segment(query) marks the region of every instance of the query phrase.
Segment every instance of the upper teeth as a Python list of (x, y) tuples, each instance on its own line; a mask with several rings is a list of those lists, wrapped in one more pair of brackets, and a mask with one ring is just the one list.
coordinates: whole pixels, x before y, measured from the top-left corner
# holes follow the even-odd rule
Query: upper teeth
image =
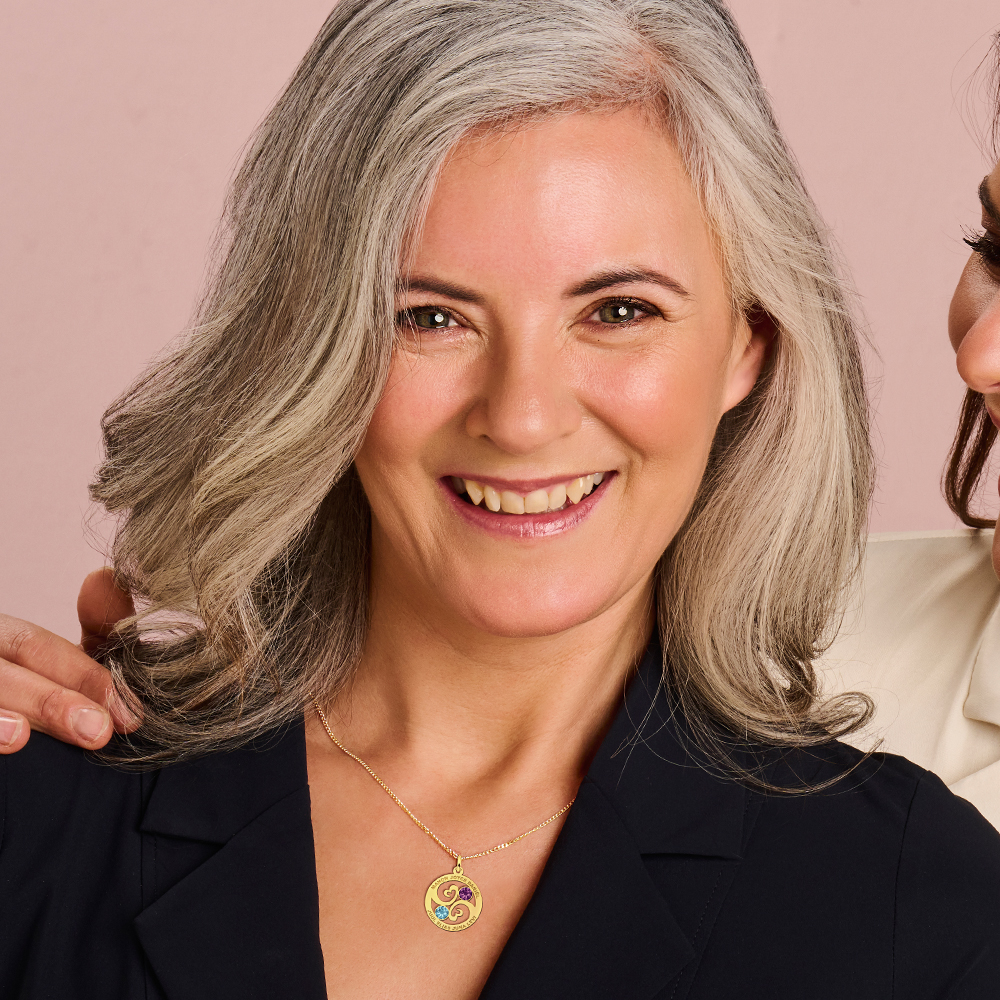
[(484, 502), (490, 511), (514, 514), (536, 513), (561, 510), (569, 502), (576, 504), (602, 482), (605, 473), (599, 472), (556, 485), (548, 490), (539, 489), (523, 495), (510, 491), (499, 491), (489, 485), (474, 480), (452, 477), (452, 483), (458, 493), (466, 493), (476, 506)]

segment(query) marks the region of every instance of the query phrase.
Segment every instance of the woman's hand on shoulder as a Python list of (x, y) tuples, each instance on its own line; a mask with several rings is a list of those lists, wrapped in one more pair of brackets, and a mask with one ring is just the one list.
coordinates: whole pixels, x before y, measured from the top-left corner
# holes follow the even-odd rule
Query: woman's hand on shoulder
[(83, 635), (79, 646), (32, 623), (0, 614), (0, 754), (12, 754), (25, 746), (32, 728), (66, 742), (94, 750), (104, 746), (115, 732), (132, 732), (139, 723), (114, 691), (110, 673), (87, 653), (97, 653), (116, 622), (135, 611), (130, 596), (116, 587), (111, 569), (107, 567), (87, 575), (78, 597), (78, 614)]

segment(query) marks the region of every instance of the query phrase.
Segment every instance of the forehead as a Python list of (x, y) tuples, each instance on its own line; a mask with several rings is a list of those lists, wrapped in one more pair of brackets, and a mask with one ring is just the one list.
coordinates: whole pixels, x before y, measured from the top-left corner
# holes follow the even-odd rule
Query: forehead
[(446, 265), (478, 270), (546, 268), (549, 274), (573, 275), (613, 263), (633, 262), (655, 267), (692, 269), (714, 253), (697, 196), (671, 137), (639, 108), (616, 111), (568, 114), (514, 131), (476, 135), (460, 144), (444, 165), (432, 197), (417, 254), (420, 267)]

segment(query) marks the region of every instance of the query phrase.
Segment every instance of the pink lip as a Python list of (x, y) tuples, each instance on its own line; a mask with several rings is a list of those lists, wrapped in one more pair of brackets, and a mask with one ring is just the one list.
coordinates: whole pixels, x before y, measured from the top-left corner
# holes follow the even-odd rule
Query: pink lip
[[(575, 527), (586, 519), (604, 496), (606, 486), (616, 477), (616, 473), (609, 473), (600, 485), (578, 503), (562, 510), (536, 514), (513, 515), (493, 512), (484, 507), (476, 506), (464, 500), (451, 488), (446, 479), (439, 481), (447, 499), (456, 513), (472, 525), (499, 537), (529, 540), (554, 536)], [(567, 480), (552, 480), (553, 485)]]
[(561, 477), (552, 477), (544, 479), (516, 480), (507, 480), (490, 477), (483, 478), (477, 475), (457, 472), (448, 474), (456, 478), (474, 481), (484, 485), (489, 485), (499, 492), (508, 491), (514, 492), (524, 496), (531, 492), (541, 489), (548, 490), (557, 485), (570, 482), (577, 478), (583, 478), (590, 474), (604, 470), (594, 469), (587, 473), (575, 473)]

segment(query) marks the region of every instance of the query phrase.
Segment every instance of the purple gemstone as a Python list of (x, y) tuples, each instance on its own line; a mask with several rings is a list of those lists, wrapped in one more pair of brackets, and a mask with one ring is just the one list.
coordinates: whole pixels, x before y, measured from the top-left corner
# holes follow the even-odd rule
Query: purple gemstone
[(461, 887), (458, 893), (460, 899), (464, 901), (470, 901), (473, 897), (473, 892), (466, 886)]

